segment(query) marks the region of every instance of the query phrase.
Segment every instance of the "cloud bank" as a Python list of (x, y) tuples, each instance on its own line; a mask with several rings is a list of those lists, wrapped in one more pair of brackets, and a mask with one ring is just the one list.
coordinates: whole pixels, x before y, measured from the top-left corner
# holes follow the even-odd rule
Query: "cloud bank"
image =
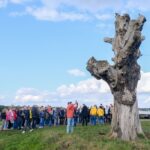
[(72, 70), (68, 70), (68, 72), (69, 74), (74, 76), (77, 77), (83, 77), (87, 75), (82, 71), (78, 69), (70, 69)]
[(14, 15), (11, 16), (22, 16), (22, 14), (32, 16), (38, 20), (42, 20), (54, 22), (70, 20), (68, 21), (86, 21), (95, 19), (96, 20), (104, 21), (112, 19), (112, 15), (109, 15), (116, 12), (122, 13), (125, 12), (134, 13), (134, 11), (142, 12), (149, 11), (150, 11), (150, 1), (148, 0), (121, 0), (123, 1), (117, 0), (39, 0), (38, 2), (34, 0), (0, 0), (0, 7), (5, 7), (10, 4), (18, 5), (22, 5), (23, 3), (23, 8), (22, 12), (17, 12), (17, 10), (9, 13)]
[[(29, 104), (32, 105), (34, 104), (45, 105), (49, 104), (55, 106), (64, 106), (66, 105), (68, 101), (73, 101), (78, 100), (80, 104), (84, 103), (90, 106), (95, 104), (100, 105), (101, 103), (105, 105), (112, 103), (113, 103), (113, 98), (111, 94), (110, 90), (107, 84), (102, 80), (97, 80), (93, 78), (91, 78), (79, 82), (76, 84), (63, 85), (59, 86), (56, 90), (52, 92), (48, 91), (41, 91), (37, 89), (31, 88), (23, 88), (19, 89), (16, 93), (15, 99), (15, 103), (23, 105)], [(145, 73), (143, 71), (141, 74), (141, 79), (139, 82), (137, 90), (138, 91), (138, 95), (139, 107), (150, 107), (150, 72)]]

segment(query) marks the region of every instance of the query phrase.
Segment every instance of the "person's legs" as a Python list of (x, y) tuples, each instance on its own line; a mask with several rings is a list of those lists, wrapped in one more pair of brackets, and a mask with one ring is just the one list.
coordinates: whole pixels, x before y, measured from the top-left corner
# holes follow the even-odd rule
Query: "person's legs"
[(7, 129), (11, 129), (10, 128), (11, 124), (10, 126), (10, 121), (8, 120), (8, 121)]
[(43, 127), (42, 126), (42, 120), (43, 122), (42, 116), (40, 119), (39, 128)]
[(6, 120), (5, 127), (5, 129), (8, 129), (8, 120)]
[(54, 126), (58, 125), (57, 124), (57, 119), (58, 118), (54, 117)]
[(71, 118), (67, 118), (67, 133), (68, 133), (72, 132), (70, 131), (71, 123)]
[(71, 125), (70, 132), (73, 133), (74, 129), (74, 118), (71, 118)]
[(27, 119), (27, 126), (30, 130), (31, 129), (30, 120), (31, 119)]
[(25, 132), (27, 129), (27, 119), (25, 119), (24, 123), (24, 127), (22, 133), (26, 133)]
[(32, 118), (32, 126), (33, 130), (35, 127), (34, 122), (34, 118)]
[(25, 123), (24, 128), (26, 132), (28, 125), (28, 121), (29, 120), (25, 119)]
[(82, 117), (82, 126), (84, 126), (84, 121), (85, 123), (84, 117)]
[(42, 127), (44, 127), (44, 118), (42, 118)]
[(49, 126), (52, 126), (52, 119), (50, 117), (49, 122)]
[(98, 119), (98, 123), (101, 124), (101, 119), (99, 115)]
[(60, 121), (60, 117), (57, 117), (57, 125), (60, 125), (61, 119)]
[(3, 130), (5, 126), (5, 121), (6, 120), (2, 119), (2, 123), (1, 130)]
[(101, 123), (104, 124), (104, 116), (102, 116), (101, 119)]
[(18, 129), (18, 119), (16, 119), (16, 129)]
[(93, 125), (93, 116), (91, 114), (90, 119), (91, 125)]
[(32, 128), (35, 129), (36, 127), (36, 118), (33, 118), (32, 123)]
[(44, 125), (48, 125), (48, 119), (45, 119), (44, 124)]
[(76, 117), (74, 117), (74, 125), (75, 127), (77, 122), (76, 121)]
[(44, 126), (44, 118), (42, 117), (41, 116), (40, 121), (39, 128), (43, 128)]
[(32, 129), (32, 125), (33, 121), (32, 119), (29, 119), (30, 128)]
[(107, 123), (107, 114), (105, 114), (104, 119), (104, 123)]
[(63, 116), (62, 118), (62, 125), (64, 125), (64, 122), (65, 118)]
[(22, 118), (20, 117), (18, 117), (17, 122), (19, 131), (21, 128), (22, 122)]
[(93, 116), (93, 125), (96, 125), (96, 116)]
[(7, 121), (5, 120), (4, 126), (4, 130), (7, 130)]
[(88, 121), (88, 117), (85, 117), (85, 122), (87, 127)]
[(17, 127), (17, 120), (14, 120), (13, 129), (17, 129), (18, 125)]

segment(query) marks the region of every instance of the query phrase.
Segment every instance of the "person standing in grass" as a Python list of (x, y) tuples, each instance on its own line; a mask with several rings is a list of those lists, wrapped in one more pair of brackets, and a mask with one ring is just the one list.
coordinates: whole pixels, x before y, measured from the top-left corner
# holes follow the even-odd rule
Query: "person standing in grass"
[(75, 104), (72, 104), (72, 102), (68, 102), (67, 111), (66, 116), (67, 114), (67, 133), (70, 134), (68, 133), (73, 133), (74, 127), (74, 113), (78, 106), (77, 100)]
[(97, 111), (99, 124), (104, 124), (104, 110), (102, 105), (100, 106), (99, 107)]
[(59, 126), (59, 109), (55, 107), (53, 110), (53, 114), (54, 124), (55, 128), (58, 124)]
[(40, 111), (39, 115), (40, 119), (39, 128), (43, 128), (44, 127), (45, 117), (45, 113), (43, 105), (40, 109)]
[(39, 111), (37, 106), (35, 104), (32, 108), (32, 112), (31, 110), (32, 116), (32, 129), (36, 129), (37, 127), (37, 123), (39, 116)]
[(6, 124), (6, 109), (3, 109), (1, 115), (2, 123), (1, 130), (3, 130), (7, 129)]
[(91, 125), (96, 125), (97, 113), (97, 106), (95, 104), (92, 108), (91, 106), (90, 113)]
[(81, 114), (82, 126), (86, 125), (87, 127), (88, 121), (89, 111), (87, 106), (86, 106), (84, 103), (81, 111)]
[(31, 128), (32, 126), (32, 107), (28, 106), (29, 114), (29, 122)]
[(105, 112), (105, 123), (109, 123), (109, 107), (110, 106), (106, 105)]
[(8, 113), (8, 119), (9, 117), (8, 121), (9, 119), (8, 129), (11, 129), (13, 127), (14, 121), (14, 114), (12, 108), (9, 108)]
[(13, 108), (12, 112), (13, 110), (13, 118), (14, 122), (13, 125), (13, 129), (17, 129), (18, 127), (17, 116), (17, 112), (16, 108)]
[(22, 133), (24, 133), (28, 130), (26, 129), (30, 129), (31, 132), (32, 130), (30, 124), (30, 114), (29, 107), (27, 107), (25, 106), (23, 111), (24, 113), (24, 120), (25, 118), (24, 127)]

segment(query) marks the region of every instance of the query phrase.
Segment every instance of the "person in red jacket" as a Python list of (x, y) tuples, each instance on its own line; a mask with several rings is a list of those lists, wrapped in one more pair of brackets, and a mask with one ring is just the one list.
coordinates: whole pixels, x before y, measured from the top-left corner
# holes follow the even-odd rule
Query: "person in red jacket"
[(74, 113), (78, 106), (77, 100), (75, 104), (72, 104), (72, 102), (68, 102), (67, 111), (67, 133), (73, 133), (74, 125)]

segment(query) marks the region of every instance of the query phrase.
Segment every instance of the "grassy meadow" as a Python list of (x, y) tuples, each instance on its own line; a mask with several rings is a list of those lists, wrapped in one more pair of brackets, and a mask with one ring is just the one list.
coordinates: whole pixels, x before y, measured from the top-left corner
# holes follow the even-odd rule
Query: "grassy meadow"
[(79, 126), (75, 127), (74, 133), (69, 135), (66, 134), (66, 128), (65, 126), (53, 127), (46, 127), (43, 129), (38, 129), (31, 132), (27, 132), (24, 134), (21, 133), (21, 131), (13, 131), (15, 130), (7, 131), (0, 131), (0, 150), (150, 150), (150, 121), (142, 121), (142, 126), (144, 131), (147, 138), (140, 137), (137, 141), (131, 142), (127, 142), (119, 140), (115, 140), (111, 139), (107, 136), (110, 130), (110, 125), (106, 125), (100, 126), (101, 125), (93, 126), (89, 126), (85, 127)]

